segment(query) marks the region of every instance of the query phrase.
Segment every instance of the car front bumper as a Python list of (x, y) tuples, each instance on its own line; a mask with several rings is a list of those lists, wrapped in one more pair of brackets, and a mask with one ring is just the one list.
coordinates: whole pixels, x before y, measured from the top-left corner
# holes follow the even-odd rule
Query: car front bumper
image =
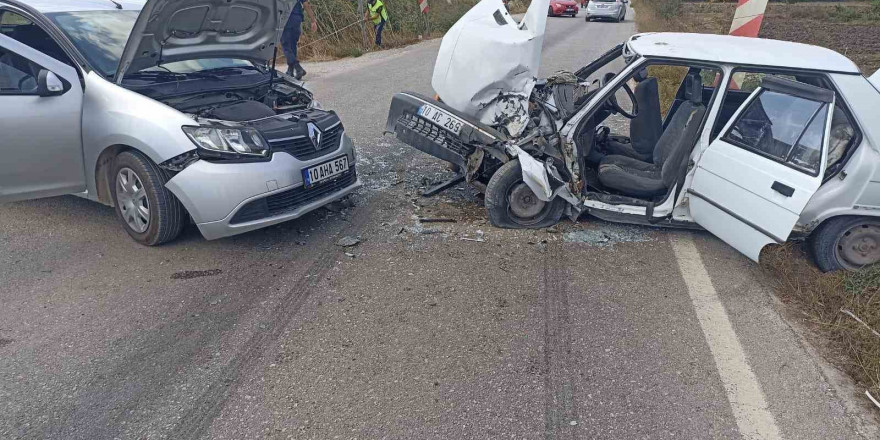
[(554, 11), (554, 15), (559, 15), (576, 14), (579, 12), (579, 8), (577, 6), (571, 7), (573, 8), (569, 10), (566, 6), (560, 6), (562, 7), (557, 7), (553, 9)]
[[(166, 186), (182, 203), (205, 238), (211, 240), (247, 232), (297, 218), (322, 206), (346, 196), (361, 186), (361, 182), (356, 173), (354, 147), (348, 136), (342, 136), (339, 148), (332, 152), (307, 161), (301, 161), (286, 153), (276, 152), (268, 162), (222, 164), (200, 160), (192, 164), (169, 180)], [(344, 155), (348, 156), (349, 170), (338, 178), (307, 189), (303, 187), (302, 169), (325, 162)]]

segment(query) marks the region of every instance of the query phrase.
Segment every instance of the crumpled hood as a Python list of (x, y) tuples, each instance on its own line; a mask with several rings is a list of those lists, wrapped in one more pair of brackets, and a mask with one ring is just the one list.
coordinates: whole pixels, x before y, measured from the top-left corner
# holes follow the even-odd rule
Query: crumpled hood
[(264, 63), (272, 58), (286, 19), (290, 11), (290, 2), (282, 0), (148, 0), (142, 9), (123, 52), (115, 80), (120, 84), (125, 73), (155, 66), (160, 63), (209, 58), (235, 58)]
[(537, 78), (550, 0), (534, 0), (519, 26), (507, 12), (501, 0), (482, 0), (457, 21), (443, 38), (435, 64), (432, 80), (433, 88), (445, 103), (458, 111), (474, 116), (487, 125), (505, 125), (512, 136), (520, 135), (528, 120), (527, 103)]

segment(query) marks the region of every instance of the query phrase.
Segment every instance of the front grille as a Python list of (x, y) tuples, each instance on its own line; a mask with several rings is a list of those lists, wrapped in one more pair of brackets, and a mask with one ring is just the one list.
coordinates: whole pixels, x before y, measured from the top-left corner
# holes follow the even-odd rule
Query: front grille
[(401, 126), (410, 130), (432, 142), (450, 150), (463, 157), (467, 157), (474, 152), (474, 148), (466, 145), (460, 141), (457, 136), (418, 116), (405, 113), (398, 118), (398, 122)]
[(301, 206), (322, 198), (347, 187), (355, 183), (357, 178), (353, 164), (350, 170), (334, 180), (322, 183), (310, 188), (300, 187), (281, 192), (259, 199), (250, 202), (243, 206), (233, 217), (229, 224), (238, 224), (283, 214), (295, 210)]
[(302, 161), (310, 160), (318, 157), (333, 151), (339, 147), (341, 138), (344, 130), (342, 124), (339, 123), (323, 132), (321, 142), (317, 150), (313, 145), (311, 139), (307, 136), (300, 136), (278, 140), (268, 140), (274, 152), (285, 152)]

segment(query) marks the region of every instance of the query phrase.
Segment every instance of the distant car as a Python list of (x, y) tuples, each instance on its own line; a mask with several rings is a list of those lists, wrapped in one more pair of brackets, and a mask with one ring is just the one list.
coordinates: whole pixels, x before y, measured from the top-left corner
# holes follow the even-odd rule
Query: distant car
[(619, 0), (590, 0), (587, 5), (586, 10), (587, 10), (585, 18), (587, 22), (597, 19), (611, 20), (616, 22), (620, 22), (625, 20), (628, 2)]
[(124, 229), (137, 242), (152, 246), (174, 239), (191, 220), (207, 239), (221, 238), (293, 219), (347, 195), (361, 185), (355, 173), (354, 147), (335, 112), (323, 110), (301, 83), (274, 70), (271, 64), (289, 6), (287, 2), (272, 0), (114, 0), (0, 0), (0, 185), (0, 202), (73, 194), (114, 207)]
[[(392, 101), (385, 129), (414, 148), (456, 165), (462, 171), (448, 182), (466, 181), (485, 193), (484, 202), (492, 225), (509, 228), (539, 228), (554, 225), (565, 215), (574, 219), (586, 213), (604, 220), (661, 227), (705, 229), (756, 262), (766, 244), (805, 239), (820, 270), (857, 269), (880, 261), (880, 71), (867, 78), (849, 58), (828, 49), (799, 43), (721, 35), (663, 33), (635, 35), (581, 68), (538, 80), (547, 3), (535, 1), (520, 23), (493, 18), (501, 0), (483, 0), (450, 29), (441, 44), (431, 84), (442, 102), (411, 92), (398, 93)], [(670, 100), (660, 100), (660, 74), (675, 70), (681, 82), (662, 86), (674, 94)]]
[(567, 15), (573, 17), (577, 15), (579, 11), (579, 7), (577, 2), (570, 0), (551, 0), (548, 10), (548, 16), (563, 16)]

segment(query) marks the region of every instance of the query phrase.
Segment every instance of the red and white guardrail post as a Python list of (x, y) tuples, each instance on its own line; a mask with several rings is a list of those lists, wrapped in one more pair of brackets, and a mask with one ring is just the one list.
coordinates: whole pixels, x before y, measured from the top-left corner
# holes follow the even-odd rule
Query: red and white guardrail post
[(729, 33), (731, 35), (749, 37), (757, 37), (760, 30), (768, 0), (739, 0), (733, 20)]
[[(763, 20), (768, 0), (739, 0), (732, 23), (729, 34), (734, 36), (753, 37), (757, 37)], [(732, 77), (729, 86), (733, 89), (739, 89), (742, 81), (741, 74)]]

